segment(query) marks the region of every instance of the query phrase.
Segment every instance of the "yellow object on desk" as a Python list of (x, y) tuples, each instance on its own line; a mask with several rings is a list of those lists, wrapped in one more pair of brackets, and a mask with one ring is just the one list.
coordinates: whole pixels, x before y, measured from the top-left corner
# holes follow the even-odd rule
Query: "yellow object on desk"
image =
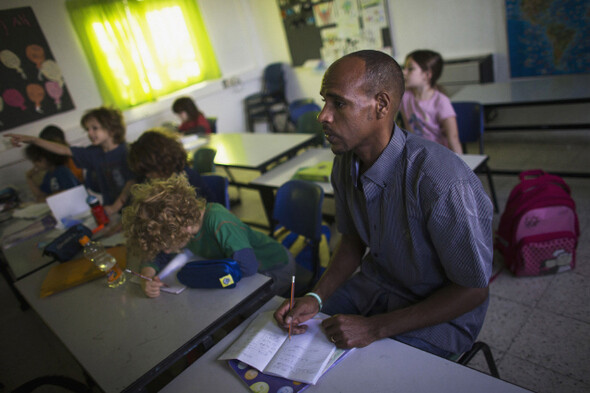
[[(40, 297), (43, 298), (81, 284), (104, 276), (105, 272), (100, 271), (93, 263), (85, 258), (80, 258), (53, 266), (48, 273), (41, 287)], [(115, 257), (120, 268), (125, 269), (127, 262), (125, 246), (118, 246), (107, 249), (108, 253)]]
[(330, 179), (333, 165), (333, 161), (324, 161), (312, 166), (300, 168), (292, 177), (293, 179), (313, 181), (320, 182), (330, 182)]

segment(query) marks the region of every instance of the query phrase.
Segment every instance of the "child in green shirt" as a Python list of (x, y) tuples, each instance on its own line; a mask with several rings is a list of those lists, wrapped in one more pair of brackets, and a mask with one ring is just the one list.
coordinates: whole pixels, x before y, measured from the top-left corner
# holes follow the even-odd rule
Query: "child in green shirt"
[(220, 204), (207, 202), (202, 198), (196, 196), (194, 188), (190, 186), (184, 175), (175, 175), (165, 180), (153, 180), (147, 183), (135, 185), (132, 189), (132, 204), (123, 210), (123, 224), (129, 249), (150, 262), (142, 268), (141, 274), (155, 278), (151, 281), (144, 281), (144, 291), (148, 297), (158, 297), (162, 283), (156, 275), (168, 261), (154, 257), (162, 252), (169, 254), (178, 252), (186, 247), (194, 254), (206, 259), (232, 258), (239, 263), (243, 277), (259, 272), (273, 278), (272, 291), (277, 294), (283, 294), (289, 288), (291, 277), (295, 271), (295, 264), (292, 255), (280, 243), (261, 232), (253, 230)]

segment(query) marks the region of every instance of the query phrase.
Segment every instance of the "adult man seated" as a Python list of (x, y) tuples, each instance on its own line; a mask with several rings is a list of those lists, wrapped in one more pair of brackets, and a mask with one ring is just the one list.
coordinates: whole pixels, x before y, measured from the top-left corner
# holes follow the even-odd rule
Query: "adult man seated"
[(322, 323), (327, 336), (340, 348), (362, 347), (387, 336), (440, 356), (447, 357), (468, 350), (481, 330), (488, 304), (488, 286), (492, 264), (492, 205), (479, 180), (457, 155), (446, 148), (404, 131), (395, 125), (395, 119), (404, 90), (404, 81), (401, 69), (394, 59), (384, 53), (366, 50), (346, 55), (331, 65), (324, 75), (320, 92), (325, 102), (319, 118), (335, 156), (332, 176), (336, 205), (336, 219), (342, 239), (327, 270), (315, 287), (314, 292), (297, 299), (291, 311), (287, 301), (274, 313), (279, 324), (286, 329), (292, 321), (294, 334), (303, 333), (307, 327), (303, 324), (320, 310), (332, 316)]

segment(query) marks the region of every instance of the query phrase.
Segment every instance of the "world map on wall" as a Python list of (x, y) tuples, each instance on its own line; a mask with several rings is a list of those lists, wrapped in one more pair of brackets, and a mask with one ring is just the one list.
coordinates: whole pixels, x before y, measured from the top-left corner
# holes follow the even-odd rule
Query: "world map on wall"
[(506, 11), (511, 77), (521, 77), (547, 75), (583, 73), (590, 73), (590, 0), (506, 0)]

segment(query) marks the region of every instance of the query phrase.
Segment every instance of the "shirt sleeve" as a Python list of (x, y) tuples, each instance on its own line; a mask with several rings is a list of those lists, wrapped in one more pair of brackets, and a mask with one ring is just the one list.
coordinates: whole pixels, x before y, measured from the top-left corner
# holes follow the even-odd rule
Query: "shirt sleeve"
[(467, 287), (487, 287), (491, 275), (493, 251), (492, 222), (492, 205), (488, 197), (473, 187), (468, 181), (464, 180), (451, 185), (446, 193), (440, 196), (434, 204), (427, 225), (435, 248), (448, 278), (454, 283)]
[(252, 248), (244, 248), (233, 253), (232, 258), (238, 262), (241, 271), (244, 276), (248, 276), (252, 275), (256, 273), (258, 269), (258, 261)]
[(449, 98), (444, 94), (439, 92), (438, 107), (437, 114), (438, 118), (437, 120), (439, 123), (445, 119), (452, 117), (456, 117), (456, 113)]

